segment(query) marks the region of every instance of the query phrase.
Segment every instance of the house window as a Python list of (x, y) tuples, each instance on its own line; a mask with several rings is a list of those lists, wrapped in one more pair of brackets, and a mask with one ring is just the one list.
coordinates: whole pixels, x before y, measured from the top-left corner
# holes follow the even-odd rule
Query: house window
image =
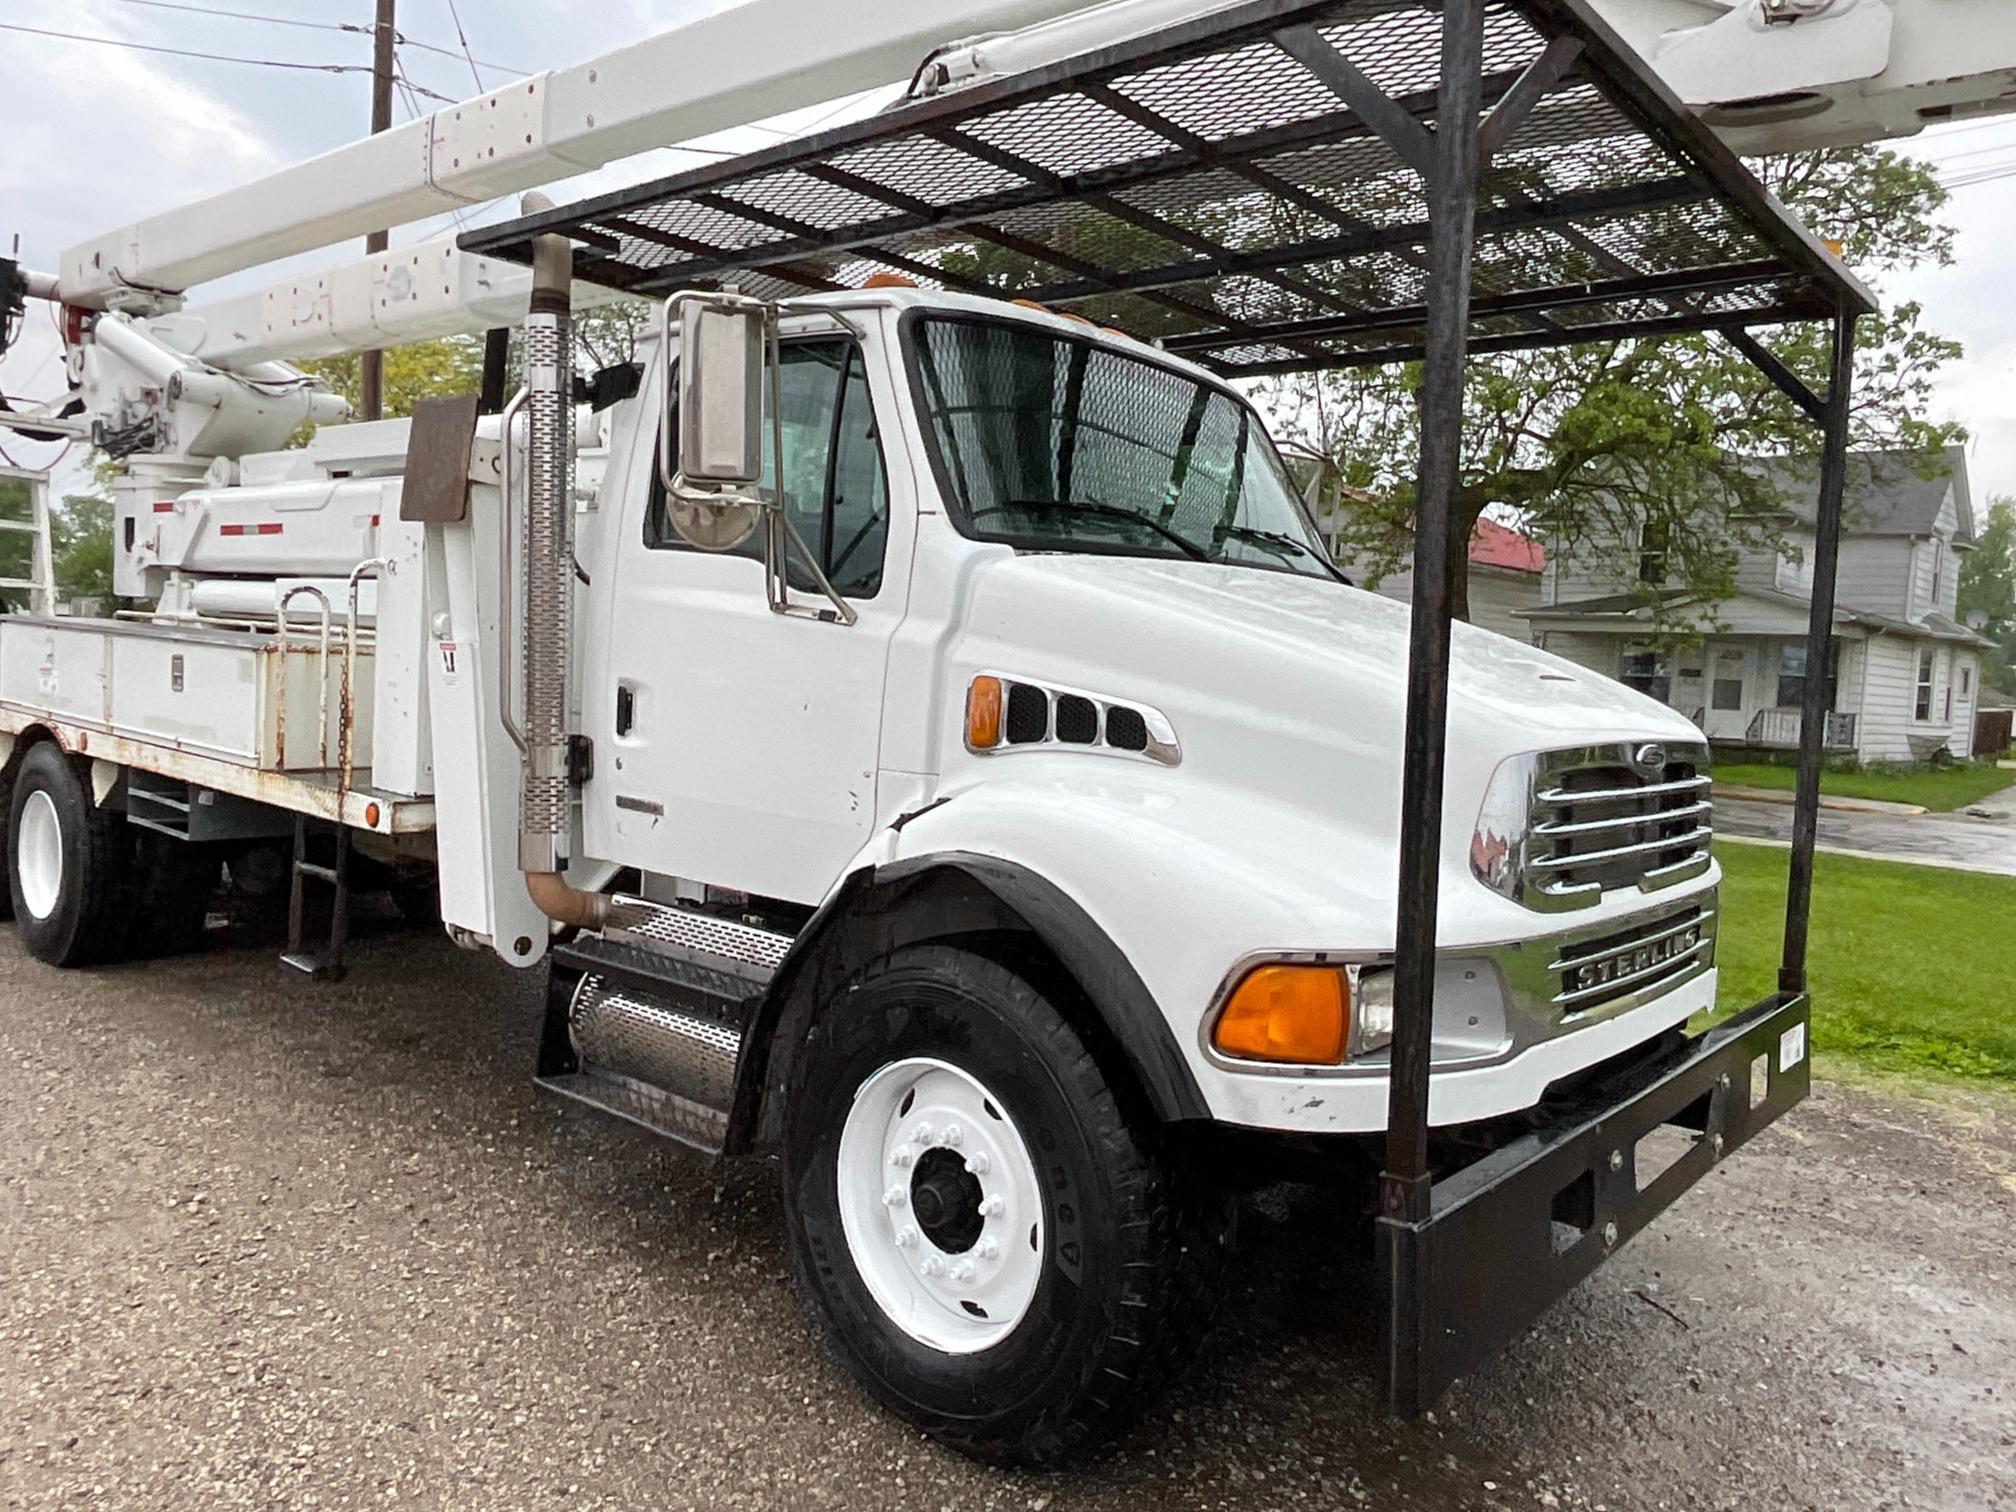
[(1671, 677), (1669, 660), (1664, 653), (1652, 648), (1628, 648), (1623, 655), (1619, 679), (1627, 685), (1663, 703), (1670, 702)]
[(1915, 720), (1926, 723), (1931, 717), (1935, 671), (1935, 655), (1932, 648), (1928, 647), (1920, 651), (1914, 713)]
[[(1807, 676), (1808, 658), (1804, 643), (1787, 643), (1781, 647), (1777, 684), (1777, 706), (1782, 707), (1803, 707)], [(1836, 706), (1839, 675), (1841, 642), (1838, 637), (1829, 637), (1822, 708), (1831, 710)]]
[(1959, 669), (1959, 690), (1963, 699), (1972, 695), (1972, 664), (1962, 664)]
[(1797, 558), (1780, 556), (1777, 562), (1775, 582), (1779, 590), (1790, 593), (1810, 593), (1813, 585), (1813, 565), (1811, 553), (1802, 547)]
[(1711, 707), (1719, 711), (1740, 711), (1743, 705), (1744, 677), (1744, 654), (1740, 649), (1720, 649), (1715, 656), (1715, 675), (1712, 688)]
[(1797, 707), (1803, 705), (1807, 665), (1807, 654), (1805, 646), (1797, 644), (1785, 644), (1781, 649), (1777, 681), (1776, 704), (1780, 707)]
[(1638, 576), (1640, 583), (1657, 586), (1666, 582), (1668, 557), (1670, 542), (1670, 527), (1666, 521), (1646, 521), (1641, 528)]
[(1943, 576), (1945, 561), (1945, 544), (1943, 539), (1935, 539), (1931, 544), (1932, 556), (1931, 593), (1930, 606), (1935, 611), (1943, 601)]

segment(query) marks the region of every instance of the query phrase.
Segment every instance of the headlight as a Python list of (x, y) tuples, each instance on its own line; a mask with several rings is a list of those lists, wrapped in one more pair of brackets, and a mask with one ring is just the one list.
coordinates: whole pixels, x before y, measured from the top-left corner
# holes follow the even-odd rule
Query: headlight
[(1354, 1058), (1388, 1047), (1393, 1037), (1393, 970), (1385, 967), (1356, 967), (1353, 987), (1354, 1011), (1352, 1015), (1349, 1055)]

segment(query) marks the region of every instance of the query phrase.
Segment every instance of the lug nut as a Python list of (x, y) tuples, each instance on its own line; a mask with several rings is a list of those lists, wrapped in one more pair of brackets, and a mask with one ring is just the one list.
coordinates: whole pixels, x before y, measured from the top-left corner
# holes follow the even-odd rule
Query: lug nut
[(963, 1137), (963, 1130), (956, 1121), (947, 1125), (940, 1135), (941, 1142), (946, 1146), (956, 1148), (961, 1144)]
[(915, 1228), (906, 1226), (896, 1234), (896, 1243), (903, 1248), (913, 1247), (917, 1244), (919, 1236)]
[(961, 1282), (970, 1282), (975, 1278), (976, 1270), (971, 1261), (960, 1261), (953, 1268), (951, 1273), (954, 1280)]
[(1605, 1223), (1602, 1233), (1603, 1241), (1606, 1249), (1614, 1248), (1618, 1241), (1619, 1233), (1617, 1226), (1613, 1220)]
[(1609, 1169), (1614, 1172), (1623, 1170), (1624, 1158), (1621, 1150), (1613, 1150), (1609, 1157)]
[(885, 1191), (883, 1198), (884, 1204), (891, 1207), (900, 1207), (907, 1201), (907, 1193), (899, 1186), (893, 1186)]
[(945, 1268), (942, 1260), (935, 1255), (931, 1255), (924, 1258), (920, 1266), (921, 1271), (928, 1277), (936, 1278), (943, 1275)]
[(990, 1237), (982, 1240), (977, 1247), (978, 1252), (983, 1259), (990, 1260), (996, 1259), (999, 1254), (999, 1246), (997, 1241)]
[(985, 1176), (989, 1172), (991, 1165), (990, 1159), (985, 1152), (976, 1152), (966, 1159), (966, 1170), (976, 1176)]
[(985, 1217), (999, 1217), (1005, 1210), (1005, 1201), (999, 1196), (993, 1196), (985, 1199), (980, 1206), (980, 1212)]
[(928, 1146), (933, 1142), (934, 1132), (928, 1124), (920, 1124), (915, 1127), (912, 1136), (913, 1142), (920, 1146)]
[(900, 1148), (893, 1152), (890, 1158), (892, 1165), (901, 1168), (906, 1168), (910, 1166), (915, 1158), (913, 1154), (908, 1148)]
[(1725, 1140), (1723, 1134), (1717, 1133), (1712, 1136), (1711, 1143), (1714, 1156), (1719, 1159), (1724, 1152)]

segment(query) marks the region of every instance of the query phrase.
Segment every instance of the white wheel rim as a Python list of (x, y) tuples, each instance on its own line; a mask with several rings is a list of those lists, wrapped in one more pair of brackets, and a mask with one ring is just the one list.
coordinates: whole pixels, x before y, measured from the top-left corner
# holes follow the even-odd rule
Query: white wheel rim
[(947, 1354), (973, 1354), (1004, 1341), (1026, 1314), (1043, 1274), (1046, 1242), (1041, 1190), (1028, 1148), (1002, 1102), (970, 1073), (937, 1059), (911, 1058), (884, 1066), (859, 1087), (842, 1128), (837, 1165), (839, 1208), (850, 1256), (877, 1306), (908, 1337)]
[(55, 910), (63, 882), (63, 851), (61, 825), (54, 803), (47, 791), (33, 790), (24, 803), (15, 844), (16, 864), (24, 906), (37, 919), (46, 919)]

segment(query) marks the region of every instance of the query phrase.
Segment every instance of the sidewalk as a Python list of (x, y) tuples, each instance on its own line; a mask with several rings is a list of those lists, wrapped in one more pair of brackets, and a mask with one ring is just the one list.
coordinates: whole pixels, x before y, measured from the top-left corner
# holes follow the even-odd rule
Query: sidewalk
[[(1847, 797), (1823, 793), (1820, 800), (1820, 808), (1845, 812), (1913, 816), (1926, 814), (1928, 810), (1920, 805), (1865, 798)], [(1717, 784), (1711, 790), (1711, 797), (1720, 800), (1725, 798), (1787, 806), (1794, 805), (1794, 795), (1791, 791)]]
[[(1872, 808), (1859, 800), (1824, 800), (1818, 827), (1819, 849), (1832, 853), (2016, 877), (2016, 785), (1981, 800), (1990, 817), (1974, 817), (1967, 814), (1928, 814), (1908, 806), (1887, 804)], [(1793, 812), (1787, 794), (1728, 796), (1716, 789), (1716, 840), (1782, 846), (1789, 844)]]

